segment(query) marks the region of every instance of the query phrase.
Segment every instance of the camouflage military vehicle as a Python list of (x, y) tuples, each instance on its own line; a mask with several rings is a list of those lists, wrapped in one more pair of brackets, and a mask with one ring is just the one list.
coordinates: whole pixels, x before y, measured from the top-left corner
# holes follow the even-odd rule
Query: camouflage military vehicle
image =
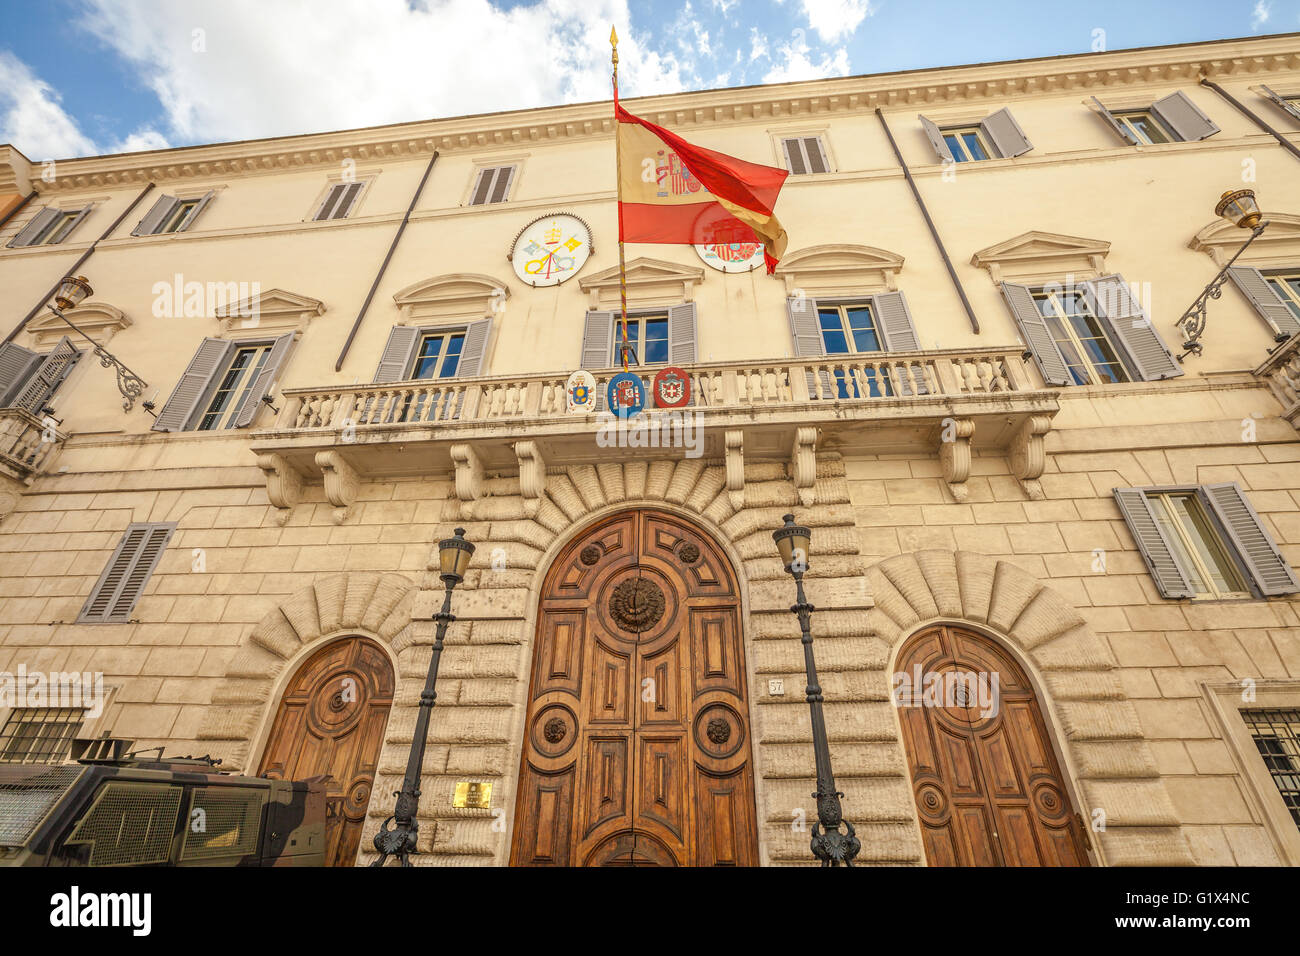
[(0, 765), (0, 866), (322, 866), (325, 861), (325, 778), (294, 782), (221, 773), (208, 758), (140, 758), (123, 755), (130, 740), (77, 740), (72, 751), (78, 762), (60, 765)]

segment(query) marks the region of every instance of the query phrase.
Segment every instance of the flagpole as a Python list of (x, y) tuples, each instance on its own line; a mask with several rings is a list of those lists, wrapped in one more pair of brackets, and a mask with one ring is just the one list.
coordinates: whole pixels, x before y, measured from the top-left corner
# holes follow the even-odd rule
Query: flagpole
[(611, 27), (611, 36), (613, 75), (613, 87), (615, 110), (616, 163), (618, 226), (619, 271), (621, 306), (621, 334), (622, 346), (620, 350), (623, 371), (628, 372), (628, 324), (625, 251), (623, 237), (624, 233), (623, 220), (621, 139), (618, 134), (618, 65), (619, 61), (617, 49), (618, 41), (616, 29)]

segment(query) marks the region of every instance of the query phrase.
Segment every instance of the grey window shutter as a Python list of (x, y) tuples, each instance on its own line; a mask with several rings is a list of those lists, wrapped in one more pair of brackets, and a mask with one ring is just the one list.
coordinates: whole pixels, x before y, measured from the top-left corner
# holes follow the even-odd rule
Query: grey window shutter
[(609, 368), (614, 364), (621, 364), (612, 362), (615, 312), (610, 311), (588, 311), (585, 317), (580, 359), (580, 369), (593, 370)]
[(0, 343), (0, 407), (11, 407), (11, 399), (21, 390), (33, 371), (42, 361), (42, 356), (14, 343)]
[(270, 392), (272, 387), (278, 380), (281, 368), (292, 346), (294, 334), (288, 333), (277, 338), (273, 343), (266, 360), (233, 419), (233, 427), (246, 427), (252, 423), (258, 411), (263, 405), (262, 398)]
[(314, 221), (322, 221), (332, 218), (332, 214), (337, 205), (341, 195), (341, 187), (336, 185), (331, 185), (321, 205), (316, 213), (313, 217)]
[(63, 238), (60, 242), (71, 237), (80, 223), (89, 214), (93, 207), (92, 205), (88, 205), (77, 211), (73, 216), (68, 226)]
[(148, 236), (156, 234), (164, 221), (168, 218), (179, 201), (176, 197), (164, 195), (159, 198), (131, 232), (131, 236)]
[(937, 125), (922, 115), (918, 115), (924, 130), (940, 160), (950, 162), (954, 161), (953, 155), (944, 138), (942, 132)]
[(138, 523), (128, 527), (91, 593), (78, 618), (78, 622), (126, 622), (141, 596), (175, 528), (176, 523)]
[(209, 191), (194, 205), (179, 224), (176, 231), (181, 232), (187, 231), (215, 195), (215, 191)]
[(1092, 99), (1098, 108), (1099, 112), (1107, 122), (1126, 144), (1131, 145), (1137, 145), (1137, 142), (1130, 133), (1104, 105), (1093, 95)]
[(496, 203), (504, 202), (509, 199), (510, 191), (516, 168), (515, 166), (500, 167), (497, 171), (497, 177), (492, 189), (490, 203)]
[(1175, 559), (1172, 549), (1152, 510), (1146, 494), (1141, 488), (1116, 488), (1113, 492), (1119, 508), (1130, 530), (1158, 590), (1163, 597), (1171, 599), (1194, 597), (1195, 593), (1184, 571)]
[(80, 354), (69, 338), (65, 335), (50, 353), (43, 358), (36, 370), (15, 394), (9, 406), (24, 409), (38, 418), (50, 397), (74, 365)]
[(1238, 484), (1234, 482), (1203, 485), (1197, 492), (1220, 521), (1237, 553), (1261, 593), (1270, 596), (1300, 592), (1300, 582), (1264, 526)]
[(1117, 274), (1082, 283), (1096, 315), (1107, 323), (1131, 361), (1140, 378), (1147, 381), (1160, 380), (1183, 375), (1184, 371), (1155, 329), (1152, 322), (1135, 300), (1122, 276)]
[(332, 218), (341, 219), (347, 218), (351, 213), (359, 197), (364, 185), (363, 183), (354, 183), (346, 185), (337, 210)]
[(802, 140), (796, 139), (784, 139), (783, 144), (788, 168), (792, 174), (799, 175), (806, 174), (808, 169), (804, 154)]
[(51, 207), (46, 207), (37, 213), (33, 217), (28, 223), (7, 245), (12, 248), (25, 247), (31, 245), (42, 231), (63, 215), (61, 210)]
[(697, 307), (694, 302), (669, 308), (669, 363), (675, 366), (692, 365), (698, 361)]
[(408, 380), (411, 370), (411, 364), (420, 336), (420, 329), (406, 326), (396, 326), (391, 330), (389, 338), (381, 355), (374, 379), (374, 383), (388, 383)]
[(1068, 385), (1073, 381), (1064, 358), (1028, 287), (1006, 282), (1002, 282), (1002, 291), (1028, 350), (1033, 356), (1046, 384), (1050, 386)]
[(467, 324), (465, 340), (457, 370), (457, 378), (480, 376), (482, 372), (487, 348), (490, 342), (492, 319), (487, 318)]
[(902, 292), (890, 292), (873, 296), (873, 309), (885, 349), (889, 351), (919, 351), (921, 348), (914, 324), (904, 296)]
[[(795, 356), (802, 358), (815, 358), (824, 357), (826, 353), (820, 327), (815, 299), (808, 297), (787, 299), (787, 312), (791, 333)], [(810, 395), (817, 395), (816, 376), (809, 370), (806, 375)], [(823, 392), (829, 393), (831, 389), (830, 377), (828, 372), (823, 371), (821, 375)]]
[(193, 415), (217, 374), (222, 370), (233, 349), (232, 343), (217, 338), (205, 338), (159, 414), (153, 426), (153, 430), (172, 432), (184, 430), (188, 426)]
[(1012, 158), (1023, 154), (1034, 148), (1007, 107), (983, 119), (980, 126), (986, 137), (992, 144), (1001, 158)]
[(1152, 112), (1172, 130), (1179, 139), (1190, 142), (1202, 140), (1221, 131), (1181, 90), (1152, 103)]
[(474, 188), (471, 195), (470, 205), (482, 205), (487, 203), (491, 194), (492, 186), (495, 179), (496, 167), (488, 167), (479, 170)]
[(820, 137), (808, 137), (803, 140), (808, 162), (808, 169), (814, 173), (824, 173), (829, 172), (829, 162), (822, 143)]
[(1246, 266), (1236, 266), (1229, 268), (1228, 273), (1238, 287), (1264, 319), (1278, 335), (1288, 338), (1300, 331), (1300, 322), (1285, 302), (1268, 282), (1258, 268)]
[(315, 218), (316, 221), (341, 219), (346, 218), (355, 202), (363, 184), (359, 183), (340, 183), (332, 186)]
[(1266, 86), (1261, 85), (1261, 88), (1272, 101), (1295, 119), (1300, 120), (1300, 108), (1294, 103), (1284, 98)]

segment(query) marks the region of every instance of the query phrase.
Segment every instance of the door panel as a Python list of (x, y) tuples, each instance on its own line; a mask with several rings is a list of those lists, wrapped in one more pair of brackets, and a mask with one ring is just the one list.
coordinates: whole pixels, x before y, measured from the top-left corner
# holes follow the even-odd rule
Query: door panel
[[(899, 711), (928, 865), (937, 866), (1089, 866), (1084, 836), (1076, 820), (1033, 688), (1019, 665), (991, 640), (957, 627), (936, 626), (911, 638), (900, 653), (898, 668), (912, 687), (936, 677), (936, 687), (953, 689), (936, 699), (903, 699)], [(971, 685), (955, 677), (970, 674), (984, 675), (985, 698), (970, 698)], [(992, 674), (998, 678), (996, 698), (989, 694)]]
[(302, 664), (286, 688), (265, 749), (258, 773), (276, 779), (300, 780), (327, 774), (326, 815), (326, 863), (333, 866), (349, 866), (355, 863), (394, 691), (394, 677), (387, 655), (372, 641), (359, 637), (336, 641), (322, 648)]
[(542, 589), (519, 787), (519, 806), (511, 857), (514, 865), (754, 865), (757, 861), (757, 826), (738, 588), (728, 560), (710, 540), (674, 517), (653, 511), (628, 511), (602, 521), (570, 544), (554, 561)]

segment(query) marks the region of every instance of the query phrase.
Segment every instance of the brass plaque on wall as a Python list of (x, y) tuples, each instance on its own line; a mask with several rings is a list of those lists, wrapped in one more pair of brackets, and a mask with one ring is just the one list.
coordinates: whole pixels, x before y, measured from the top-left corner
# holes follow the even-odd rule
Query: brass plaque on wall
[(455, 786), (453, 801), (453, 808), (489, 808), (491, 804), (492, 783), (487, 783), (460, 781)]

